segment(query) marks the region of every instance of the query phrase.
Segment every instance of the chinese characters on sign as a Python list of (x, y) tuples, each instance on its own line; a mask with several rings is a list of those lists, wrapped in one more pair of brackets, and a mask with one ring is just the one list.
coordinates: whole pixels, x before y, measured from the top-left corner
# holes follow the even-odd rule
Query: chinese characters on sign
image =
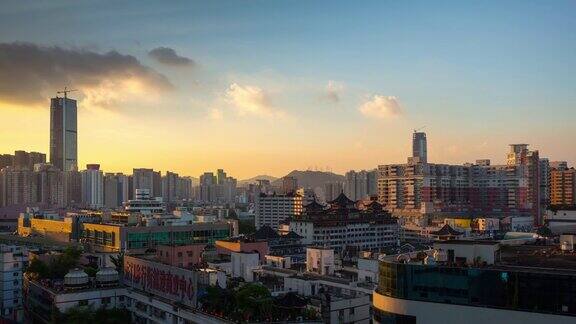
[(137, 258), (126, 256), (124, 258), (124, 282), (129, 286), (156, 294), (160, 296), (174, 301), (178, 301), (195, 308), (196, 280), (196, 274), (192, 271)]

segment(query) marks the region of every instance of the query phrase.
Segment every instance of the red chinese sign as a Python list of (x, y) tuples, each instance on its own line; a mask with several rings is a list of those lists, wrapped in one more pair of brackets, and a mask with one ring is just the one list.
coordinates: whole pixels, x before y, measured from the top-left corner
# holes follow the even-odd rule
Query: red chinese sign
[(163, 264), (133, 257), (124, 256), (124, 283), (131, 287), (155, 294), (168, 299), (181, 302), (190, 306), (195, 307), (196, 280), (196, 274), (192, 271)]

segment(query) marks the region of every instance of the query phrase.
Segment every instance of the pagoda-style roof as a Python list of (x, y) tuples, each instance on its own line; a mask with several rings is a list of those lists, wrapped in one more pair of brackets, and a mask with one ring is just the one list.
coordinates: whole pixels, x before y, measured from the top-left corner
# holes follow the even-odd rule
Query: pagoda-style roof
[(315, 211), (323, 211), (325, 207), (314, 199), (312, 202), (304, 206), (306, 212)]
[(450, 226), (447, 224), (440, 229), (441, 230), (430, 232), (430, 234), (440, 236), (459, 236), (463, 234), (464, 233), (455, 230)]
[(383, 210), (383, 205), (379, 203), (375, 200), (374, 200), (367, 204), (364, 204), (364, 206), (366, 210), (374, 212)]
[(333, 204), (346, 206), (349, 205), (354, 204), (354, 201), (350, 200), (342, 191), (339, 196), (333, 200), (328, 203), (331, 205), (335, 205)]
[(255, 239), (260, 240), (276, 239), (280, 237), (280, 235), (273, 229), (269, 226), (264, 226), (254, 233), (254, 235)]
[(356, 206), (354, 201), (350, 200), (342, 191), (341, 194), (335, 199), (329, 202), (330, 208), (328, 208), (332, 211), (339, 210), (356, 210)]
[(300, 239), (303, 237), (299, 235), (293, 231), (289, 231), (286, 235), (282, 236), (283, 238), (292, 239)]

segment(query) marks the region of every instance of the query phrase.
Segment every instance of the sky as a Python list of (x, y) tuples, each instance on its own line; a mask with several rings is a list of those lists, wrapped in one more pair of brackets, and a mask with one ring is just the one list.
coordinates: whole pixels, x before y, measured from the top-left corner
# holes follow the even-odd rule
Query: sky
[(65, 86), (79, 90), (68, 95), (78, 100), (79, 166), (97, 162), (105, 172), (131, 172), (132, 168), (145, 167), (195, 176), (224, 167), (228, 174), (241, 179), (263, 174), (281, 176), (295, 169), (317, 169), (343, 173), (351, 169), (372, 169), (381, 164), (405, 162), (411, 151), (411, 133), (422, 126), (427, 134), (429, 162), (460, 164), (486, 158), (502, 164), (510, 143), (526, 143), (549, 159), (576, 162), (576, 81), (576, 1), (569, 1), (197, 1), (0, 1), (0, 154), (20, 150), (49, 152), (49, 98)]

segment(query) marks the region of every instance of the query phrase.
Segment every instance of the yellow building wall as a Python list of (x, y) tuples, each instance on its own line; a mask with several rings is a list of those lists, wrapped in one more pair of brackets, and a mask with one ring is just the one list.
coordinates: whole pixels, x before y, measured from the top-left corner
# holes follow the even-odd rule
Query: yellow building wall
[[(83, 223), (83, 232), (89, 231), (93, 232), (94, 231), (98, 231), (108, 233), (114, 233), (114, 245), (100, 245), (96, 246), (94, 243), (94, 247), (99, 247), (101, 251), (112, 252), (119, 251), (121, 247), (122, 242), (121, 241), (121, 227), (119, 226), (103, 224), (99, 224)], [(84, 234), (81, 236), (84, 237)]]
[(42, 219), (30, 219), (30, 227), (24, 227), (21, 219), (19, 219), (18, 226), (18, 231), (19, 235), (26, 236), (30, 236), (37, 235), (45, 237), (61, 242), (69, 242), (72, 234), (72, 223), (63, 221)]

